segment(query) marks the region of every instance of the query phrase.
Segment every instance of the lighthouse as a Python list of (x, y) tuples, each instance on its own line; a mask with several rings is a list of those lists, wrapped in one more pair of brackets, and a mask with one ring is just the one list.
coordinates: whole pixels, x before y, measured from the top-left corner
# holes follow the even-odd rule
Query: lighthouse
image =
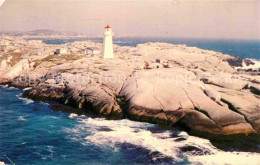
[(114, 58), (113, 47), (112, 34), (113, 36), (112, 31), (112, 30), (110, 26), (108, 24), (105, 28), (104, 34), (103, 47), (103, 58)]

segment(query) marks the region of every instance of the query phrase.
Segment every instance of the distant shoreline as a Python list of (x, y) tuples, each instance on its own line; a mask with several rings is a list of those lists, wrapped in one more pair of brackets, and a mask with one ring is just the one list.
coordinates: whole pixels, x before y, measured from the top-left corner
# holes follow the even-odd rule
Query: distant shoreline
[[(121, 46), (131, 46), (135, 47), (139, 44), (142, 44), (150, 42), (157, 42), (175, 44), (183, 44), (192, 47), (197, 47), (202, 49), (211, 50), (225, 54), (227, 54), (245, 59), (253, 59), (260, 60), (260, 55), (259, 57), (260, 51), (259, 47), (260, 43), (260, 40), (253, 40), (221, 39), (199, 39), (193, 38), (195, 39), (189, 38), (172, 38), (152, 37), (114, 37), (114, 44)], [(57, 37), (38, 37), (32, 38), (27, 38), (27, 40), (32, 40), (37, 39), (41, 40), (46, 44), (51, 44), (58, 45), (67, 43), (71, 43), (75, 41), (91, 41), (95, 42), (102, 43), (103, 41), (102, 37), (91, 37), (81, 36), (75, 37), (71, 36)]]

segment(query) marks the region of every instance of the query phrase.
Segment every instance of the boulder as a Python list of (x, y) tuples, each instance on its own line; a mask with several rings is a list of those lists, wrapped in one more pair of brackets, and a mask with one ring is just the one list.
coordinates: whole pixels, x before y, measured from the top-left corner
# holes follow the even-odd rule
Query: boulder
[(11, 80), (20, 75), (24, 72), (30, 69), (30, 67), (28, 59), (23, 59), (21, 60), (11, 68), (7, 69), (1, 76), (1, 79), (4, 79)]
[[(244, 133), (247, 134), (256, 132), (249, 123), (245, 120), (244, 116), (231, 110), (226, 106), (219, 105), (221, 97), (218, 92), (212, 89), (206, 89), (202, 90), (200, 83), (202, 82), (192, 83), (187, 83), (185, 79), (179, 79), (176, 82), (176, 77), (179, 77), (178, 73), (184, 73), (192, 75), (193, 74), (184, 69), (171, 70), (171, 78), (166, 79), (166, 77), (158, 79), (158, 74), (167, 72), (166, 70), (162, 69), (157, 71), (153, 70), (148, 71), (147, 77), (140, 77), (132, 76), (126, 81), (121, 91), (120, 95), (125, 97), (128, 106), (127, 113), (131, 119), (155, 123), (170, 123), (174, 124), (180, 120), (188, 127), (193, 130), (204, 131), (220, 134)], [(192, 82), (196, 81), (194, 77), (190, 79)], [(202, 122), (194, 122), (198, 120)], [(186, 124), (191, 122), (192, 124)]]

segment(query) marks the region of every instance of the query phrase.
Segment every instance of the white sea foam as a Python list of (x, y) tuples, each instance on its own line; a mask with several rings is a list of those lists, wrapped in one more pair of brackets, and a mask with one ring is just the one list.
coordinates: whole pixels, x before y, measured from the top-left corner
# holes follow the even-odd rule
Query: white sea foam
[(201, 156), (195, 156), (191, 157), (191, 161), (192, 160), (195, 162), (199, 162), (203, 164), (221, 165), (225, 164), (244, 165), (259, 165), (260, 163), (260, 154), (253, 153), (239, 152), (227, 152), (219, 151), (211, 155)]
[[(209, 140), (204, 139), (192, 136), (190, 136), (185, 132), (181, 132), (177, 133), (178, 137), (172, 137), (172, 132), (170, 131), (159, 132), (153, 133), (148, 128), (153, 126), (152, 124), (136, 122), (128, 120), (117, 120), (115, 121), (111, 120), (86, 118), (86, 117), (77, 116), (73, 114), (69, 116), (75, 118), (81, 123), (73, 129), (66, 130), (71, 134), (70, 138), (74, 140), (78, 141), (84, 145), (94, 144), (98, 146), (111, 148), (117, 151), (120, 149), (120, 145), (125, 143), (144, 148), (149, 150), (152, 152), (157, 151), (168, 157), (172, 157), (176, 161), (180, 162), (185, 158), (189, 160), (192, 164), (224, 164), (259, 164), (259, 160), (260, 154), (256, 153), (236, 152), (228, 152), (222, 151), (218, 149), (211, 144)], [(207, 153), (207, 155), (190, 155), (190, 153), (184, 153), (180, 149), (187, 146), (192, 146), (197, 148)], [(174, 140), (180, 138), (185, 139), (179, 142)]]
[(254, 63), (253, 65), (249, 65), (247, 66), (243, 60), (242, 67), (235, 67), (235, 69), (245, 69), (243, 70), (251, 69), (255, 70), (260, 68), (260, 61), (255, 59), (247, 59), (250, 60)]
[(19, 98), (25, 102), (25, 104), (30, 104), (34, 103), (34, 101), (30, 99), (24, 98)]
[(54, 147), (52, 146), (48, 146), (50, 145), (46, 146), (48, 151), (50, 152), (49, 156), (52, 157), (53, 157), (54, 151)]
[(71, 113), (69, 116), (69, 118), (74, 118), (78, 116), (77, 114)]
[(27, 87), (29, 88), (24, 88), (23, 91), (26, 91), (31, 89), (31, 87)]
[(26, 119), (22, 116), (21, 116), (17, 118), (19, 119), (17, 120), (22, 121), (26, 121)]
[(34, 101), (30, 99), (26, 98), (24, 98), (23, 99), (22, 94), (18, 94), (20, 95), (16, 95), (18, 99), (23, 100), (25, 104), (30, 104), (34, 103)]

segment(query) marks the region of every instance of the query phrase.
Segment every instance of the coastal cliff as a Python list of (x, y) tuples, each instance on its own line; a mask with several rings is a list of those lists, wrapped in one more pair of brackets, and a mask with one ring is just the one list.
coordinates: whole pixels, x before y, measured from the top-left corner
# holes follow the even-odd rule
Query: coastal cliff
[[(54, 100), (80, 109), (85, 112), (90, 112), (100, 117), (105, 117), (109, 119), (119, 119), (127, 117), (132, 120), (141, 121), (171, 126), (180, 125), (192, 131), (196, 131), (222, 135), (239, 134), (260, 134), (260, 73), (258, 68), (243, 70), (243, 66), (255, 66), (254, 61), (246, 60), (217, 52), (181, 45), (177, 45), (162, 43), (151, 43), (141, 44), (134, 47), (124, 47), (114, 45), (115, 59), (104, 59), (97, 55), (85, 55), (81, 49), (94, 46), (102, 49), (102, 44), (91, 42), (76, 42), (60, 45), (47, 45), (41, 42), (26, 41), (19, 38), (10, 37), (6, 39), (2, 37), (0, 51), (0, 83), (29, 89), (25, 91), (24, 96), (38, 100)], [(58, 47), (64, 47), (68, 49), (68, 54), (58, 55), (52, 54)]]

